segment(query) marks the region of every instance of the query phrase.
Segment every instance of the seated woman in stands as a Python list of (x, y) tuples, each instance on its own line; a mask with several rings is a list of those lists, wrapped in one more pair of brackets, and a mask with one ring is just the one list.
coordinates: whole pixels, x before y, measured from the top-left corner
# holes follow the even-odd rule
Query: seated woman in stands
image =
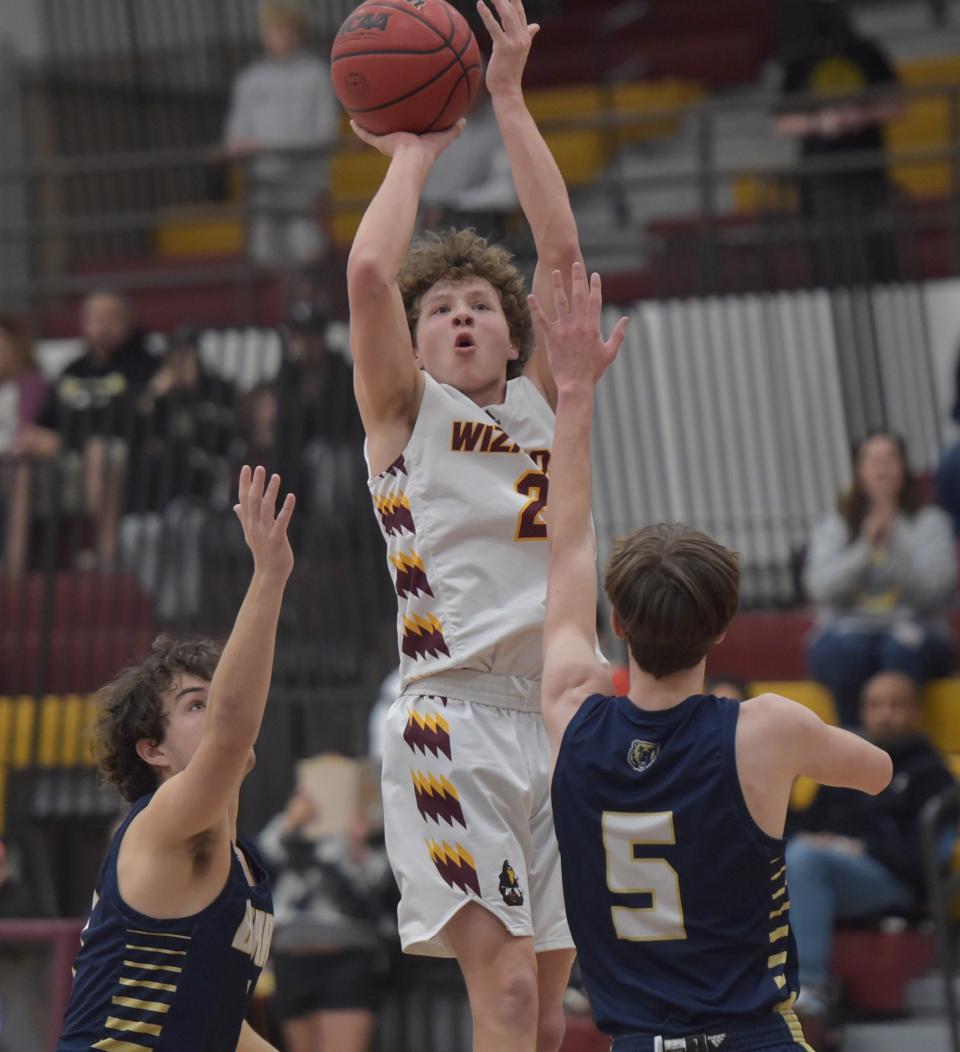
[(910, 472), (905, 444), (901, 436), (886, 430), (875, 430), (862, 439), (854, 450), (852, 486), (838, 498), (836, 511), (815, 527), (810, 541), (804, 575), (806, 590), (817, 607), (817, 622), (809, 653), (810, 673), (832, 692), (842, 725), (854, 727), (858, 722), (858, 697), (865, 682), (878, 671), (890, 670), (905, 673), (918, 683), (949, 674), (952, 666), (952, 646), (947, 615), (955, 587), (957, 570), (951, 519), (942, 509), (924, 502), (918, 479)]

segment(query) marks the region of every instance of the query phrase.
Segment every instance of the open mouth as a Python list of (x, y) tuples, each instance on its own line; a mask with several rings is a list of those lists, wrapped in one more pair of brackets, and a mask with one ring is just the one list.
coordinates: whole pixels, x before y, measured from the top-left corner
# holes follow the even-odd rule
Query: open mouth
[(463, 334), (458, 336), (455, 342), (455, 346), (457, 350), (473, 349), (476, 347), (473, 337), (467, 334)]

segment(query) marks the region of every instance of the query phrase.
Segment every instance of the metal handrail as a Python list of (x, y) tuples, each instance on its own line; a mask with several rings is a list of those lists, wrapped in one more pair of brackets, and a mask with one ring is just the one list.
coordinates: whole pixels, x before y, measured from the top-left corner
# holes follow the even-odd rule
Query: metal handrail
[(940, 856), (940, 839), (947, 810), (960, 806), (960, 785), (954, 785), (944, 790), (926, 803), (920, 814), (920, 828), (924, 867), (930, 911), (934, 920), (942, 973), (952, 1052), (960, 1052), (960, 1013), (954, 985), (957, 969), (951, 908), (954, 897), (960, 890), (960, 872), (945, 873)]

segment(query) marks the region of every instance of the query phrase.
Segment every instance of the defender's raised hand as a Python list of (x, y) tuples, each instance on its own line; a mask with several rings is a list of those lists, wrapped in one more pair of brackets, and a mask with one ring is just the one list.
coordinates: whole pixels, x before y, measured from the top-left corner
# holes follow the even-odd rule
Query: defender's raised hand
[(629, 318), (621, 317), (609, 339), (604, 341), (601, 330), (602, 295), (601, 280), (598, 274), (593, 274), (588, 288), (584, 267), (578, 262), (572, 266), (572, 302), (567, 299), (561, 272), (555, 269), (552, 274), (557, 320), (551, 322), (534, 295), (527, 298), (535, 326), (542, 336), (558, 391), (567, 388), (585, 385), (593, 386), (616, 357), (624, 338)]
[(486, 86), (492, 97), (501, 92), (520, 88), (522, 77), (533, 39), (541, 27), (536, 23), (528, 24), (522, 0), (490, 0), (497, 12), (496, 17), (484, 0), (478, 0), (477, 6), (478, 12), (492, 40), (493, 48), (486, 74)]
[(287, 535), (287, 530), (295, 505), (295, 496), (291, 493), (287, 495), (280, 510), (276, 512), (276, 502), (280, 486), (280, 475), (273, 474), (265, 489), (266, 472), (260, 465), (253, 472), (247, 464), (241, 469), (238, 491), (238, 504), (233, 507), (242, 525), (245, 539), (254, 559), (254, 572), (278, 576), (285, 582), (292, 570), (294, 559)]

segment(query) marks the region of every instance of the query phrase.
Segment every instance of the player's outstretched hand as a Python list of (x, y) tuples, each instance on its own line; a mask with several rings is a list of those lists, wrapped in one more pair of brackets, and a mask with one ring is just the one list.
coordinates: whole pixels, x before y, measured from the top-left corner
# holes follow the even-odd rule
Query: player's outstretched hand
[(266, 473), (262, 465), (251, 471), (250, 466), (244, 465), (240, 474), (237, 503), (234, 508), (243, 528), (245, 540), (254, 558), (254, 572), (278, 577), (285, 582), (292, 571), (294, 559), (287, 535), (288, 526), (295, 506), (295, 498), (292, 493), (287, 495), (280, 510), (276, 512), (276, 503), (280, 485), (280, 477), (274, 473), (265, 488)]
[(541, 27), (536, 23), (528, 24), (522, 0), (491, 0), (498, 17), (494, 15), (485, 0), (478, 0), (477, 6), (478, 12), (491, 38), (493, 46), (492, 53), (486, 72), (486, 86), (492, 97), (498, 93), (520, 88), (523, 73), (533, 40)]
[(532, 318), (543, 338), (551, 369), (558, 389), (595, 384), (615, 358), (623, 341), (628, 323), (626, 316), (620, 319), (608, 340), (603, 340), (601, 329), (602, 293), (600, 275), (593, 273), (588, 287), (584, 266), (577, 261), (572, 268), (572, 301), (568, 301), (560, 270), (553, 270), (554, 297), (557, 316), (556, 322), (549, 320), (535, 296), (528, 297)]
[(442, 131), (425, 133), (420, 136), (410, 132), (395, 132), (384, 135), (376, 135), (363, 128), (352, 119), (349, 124), (355, 135), (365, 143), (373, 147), (386, 156), (391, 158), (403, 147), (409, 147), (426, 152), (431, 162), (459, 137), (467, 121), (463, 117), (451, 127)]

